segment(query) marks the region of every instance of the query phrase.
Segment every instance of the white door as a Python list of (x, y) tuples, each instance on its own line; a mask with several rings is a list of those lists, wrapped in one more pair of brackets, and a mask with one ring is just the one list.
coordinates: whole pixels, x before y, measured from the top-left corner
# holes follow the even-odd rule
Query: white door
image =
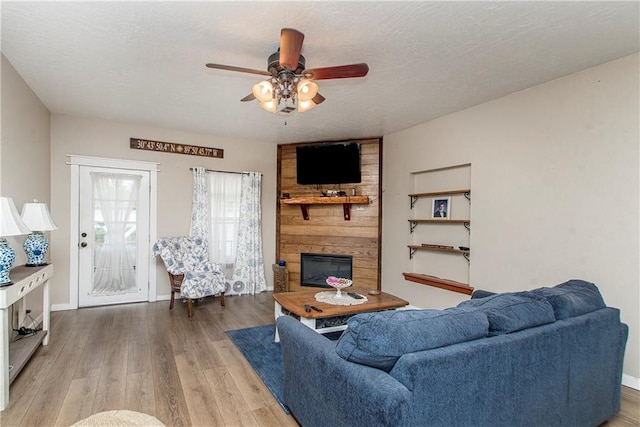
[(78, 259), (78, 305), (82, 307), (144, 301), (149, 300), (149, 244), (150, 180), (148, 171), (83, 166), (79, 167)]

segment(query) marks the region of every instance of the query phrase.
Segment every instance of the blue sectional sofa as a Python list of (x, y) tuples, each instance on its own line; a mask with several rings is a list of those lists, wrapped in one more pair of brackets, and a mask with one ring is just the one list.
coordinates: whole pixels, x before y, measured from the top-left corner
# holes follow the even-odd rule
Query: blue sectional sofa
[(336, 343), (289, 317), (280, 317), (277, 321), (284, 363), (284, 401), (301, 426), (581, 426), (596, 426), (611, 418), (619, 410), (623, 356), (628, 332), (627, 326), (620, 322), (619, 309), (607, 307), (594, 283), (573, 280), (557, 286), (516, 293), (484, 294), (447, 310), (402, 310), (359, 314), (349, 319), (347, 329)]

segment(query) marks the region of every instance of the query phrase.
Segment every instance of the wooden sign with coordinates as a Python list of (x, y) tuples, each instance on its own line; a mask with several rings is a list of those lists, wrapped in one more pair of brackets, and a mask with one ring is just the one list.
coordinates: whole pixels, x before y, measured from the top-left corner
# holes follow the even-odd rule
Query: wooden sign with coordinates
[(223, 154), (224, 150), (215, 148), (192, 145), (177, 143), (157, 141), (134, 138), (130, 138), (130, 148), (135, 149), (160, 152), (193, 155), (206, 157), (223, 158)]

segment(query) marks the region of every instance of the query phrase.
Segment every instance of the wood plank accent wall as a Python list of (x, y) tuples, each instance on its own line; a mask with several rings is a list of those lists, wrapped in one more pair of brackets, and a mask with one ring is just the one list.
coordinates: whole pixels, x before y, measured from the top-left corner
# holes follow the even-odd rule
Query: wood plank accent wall
[(330, 205), (308, 205), (309, 220), (304, 220), (299, 205), (288, 205), (278, 202), (276, 231), (277, 259), (286, 261), (289, 277), (289, 290), (294, 291), (314, 289), (300, 286), (300, 254), (304, 252), (322, 254), (353, 255), (353, 275), (354, 285), (380, 290), (381, 273), (380, 268), (381, 225), (381, 203), (382, 137), (362, 140), (344, 140), (360, 142), (361, 152), (361, 166), (362, 182), (358, 184), (326, 185), (320, 188), (314, 185), (297, 185), (296, 180), (296, 146), (318, 144), (323, 142), (292, 144), (282, 144), (278, 146), (278, 198), (284, 192), (289, 193), (291, 197), (320, 197), (322, 190), (340, 189), (350, 195), (352, 188), (356, 187), (356, 194), (368, 196), (371, 202), (367, 205), (351, 205), (351, 220), (345, 222), (342, 204)]

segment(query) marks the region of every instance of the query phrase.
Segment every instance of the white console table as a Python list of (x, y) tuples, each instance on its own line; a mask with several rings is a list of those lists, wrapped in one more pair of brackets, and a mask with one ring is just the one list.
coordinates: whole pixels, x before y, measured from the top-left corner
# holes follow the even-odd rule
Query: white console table
[[(37, 267), (16, 266), (11, 270), (10, 275), (13, 284), (8, 286), (0, 287), (0, 333), (1, 337), (0, 344), (2, 348), (0, 352), (0, 412), (8, 406), (9, 398), (9, 386), (33, 354), (40, 344), (47, 345), (49, 338), (48, 334), (50, 319), (50, 305), (49, 280), (53, 274), (53, 265)], [(23, 323), (25, 316), (25, 308), (23, 304), (23, 298), (41, 285), (43, 288), (43, 330), (32, 336), (23, 338), (12, 343), (9, 342), (10, 338), (11, 325), (9, 317), (9, 307), (18, 302), (19, 324)], [(10, 372), (9, 368), (10, 364), (12, 368)]]

